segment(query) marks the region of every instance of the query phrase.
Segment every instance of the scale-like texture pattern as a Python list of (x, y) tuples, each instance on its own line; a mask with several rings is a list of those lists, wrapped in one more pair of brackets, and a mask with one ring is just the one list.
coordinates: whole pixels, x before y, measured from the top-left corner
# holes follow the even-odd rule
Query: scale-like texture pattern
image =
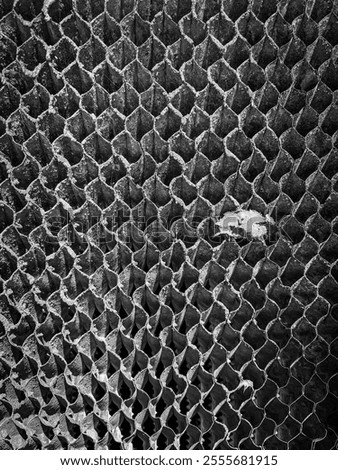
[[(338, 1), (328, 0), (0, 0), (0, 50), (1, 84), (0, 113), (1, 196), (0, 397), (0, 447), (4, 449), (309, 449), (337, 449), (338, 413), (338, 311), (337, 226), (338, 116)], [(271, 215), (277, 226), (264, 240), (215, 233), (215, 222), (227, 212), (242, 209)]]

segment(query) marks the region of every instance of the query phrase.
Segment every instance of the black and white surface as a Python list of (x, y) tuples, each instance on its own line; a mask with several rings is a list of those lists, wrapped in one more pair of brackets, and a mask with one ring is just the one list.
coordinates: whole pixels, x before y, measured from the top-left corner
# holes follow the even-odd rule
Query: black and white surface
[(0, 245), (0, 449), (337, 449), (338, 415), (338, 276), (337, 264), (338, 80), (338, 1), (331, 0), (0, 0), (0, 110), (1, 226)]

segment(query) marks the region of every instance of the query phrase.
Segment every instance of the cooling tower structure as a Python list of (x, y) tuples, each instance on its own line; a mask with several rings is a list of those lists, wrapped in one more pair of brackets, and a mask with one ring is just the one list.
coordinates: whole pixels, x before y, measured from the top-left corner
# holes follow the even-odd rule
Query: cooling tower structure
[(0, 0), (0, 171), (0, 449), (337, 449), (338, 434), (338, 180), (338, 0)]

